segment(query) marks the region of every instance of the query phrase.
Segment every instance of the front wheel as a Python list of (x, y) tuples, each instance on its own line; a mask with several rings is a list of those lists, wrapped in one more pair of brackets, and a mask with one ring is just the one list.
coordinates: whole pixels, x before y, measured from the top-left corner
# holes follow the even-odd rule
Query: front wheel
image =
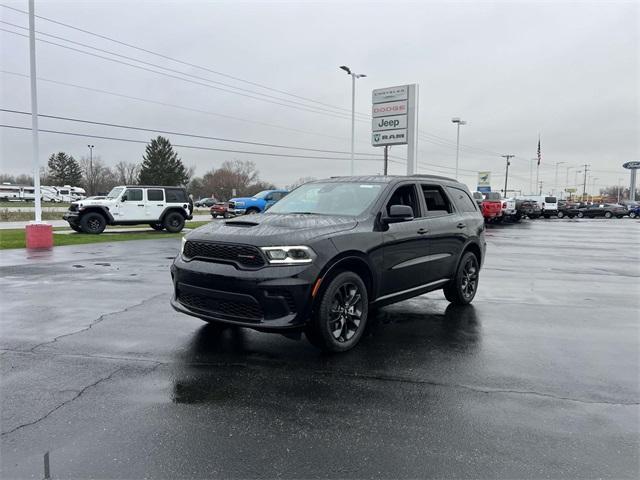
[(582, 212), (578, 212), (577, 215), (578, 218), (584, 218), (584, 213)]
[(258, 214), (259, 212), (259, 210), (254, 208), (249, 208), (249, 209), (245, 211), (246, 216), (247, 215), (251, 215)]
[(557, 213), (557, 217), (561, 219), (562, 218), (565, 216), (564, 212), (560, 211)]
[(607, 213), (606, 211), (604, 215), (605, 217), (605, 218), (609, 219), (613, 217), (613, 214), (611, 212), (607, 211)]
[(636, 217), (636, 213), (634, 212), (630, 212), (629, 215), (629, 217), (633, 219), (634, 218)]
[(70, 227), (70, 228), (76, 232), (80, 233), (82, 232), (82, 228), (78, 225), (69, 223)]
[(164, 229), (164, 225), (160, 223), (154, 224), (153, 223), (148, 225), (153, 229), (157, 231), (161, 231)]
[(458, 305), (465, 305), (471, 303), (476, 293), (479, 280), (479, 265), (477, 257), (471, 252), (466, 252), (463, 256), (458, 267), (455, 277), (443, 288), (444, 294), (447, 300), (452, 303)]
[(177, 233), (181, 231), (184, 227), (185, 223), (185, 219), (183, 215), (175, 211), (168, 213), (165, 218), (163, 224), (164, 228), (170, 233)]
[(309, 325), (306, 327), (305, 334), (312, 344), (326, 351), (335, 352), (342, 352), (353, 348), (359, 341), (364, 331), (368, 316), (368, 296), (365, 284), (357, 274), (347, 271), (339, 274), (332, 279), (321, 295), (318, 306)]
[(82, 216), (80, 223), (83, 232), (90, 234), (99, 234), (103, 232), (106, 227), (106, 221), (104, 216), (99, 213), (94, 212), (90, 212)]

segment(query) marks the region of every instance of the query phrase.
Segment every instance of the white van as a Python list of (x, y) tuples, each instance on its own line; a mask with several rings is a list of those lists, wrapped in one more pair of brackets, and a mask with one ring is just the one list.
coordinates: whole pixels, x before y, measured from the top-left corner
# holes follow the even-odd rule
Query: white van
[(553, 196), (545, 195), (538, 196), (534, 195), (528, 196), (520, 196), (516, 199), (525, 200), (532, 200), (536, 201), (541, 208), (541, 215), (545, 218), (549, 218), (558, 214), (558, 201), (557, 197)]

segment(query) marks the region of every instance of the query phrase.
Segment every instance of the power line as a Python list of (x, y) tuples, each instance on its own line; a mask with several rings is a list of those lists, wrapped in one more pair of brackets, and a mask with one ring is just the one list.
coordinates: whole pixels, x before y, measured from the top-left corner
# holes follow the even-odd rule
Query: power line
[[(38, 114), (39, 117), (87, 124), (104, 126), (125, 129), (180, 136), (217, 141), (243, 144), (255, 146), (298, 150), (305, 151), (350, 155), (350, 152), (333, 150), (329, 150), (300, 147), (285, 145), (264, 143), (258, 142), (238, 140), (188, 133), (138, 127), (127, 125), (81, 119), (76, 118), (42, 114)], [(30, 112), (0, 108), (1, 112), (23, 115), (30, 115)], [(376, 155), (371, 153), (355, 153), (358, 155)]]
[[(72, 40), (67, 38), (35, 30), (36, 33), (59, 40), (90, 49), (143, 64), (152, 67), (204, 81), (250, 93), (263, 96), (269, 98), (323, 111), (343, 116), (347, 114), (341, 112), (313, 106), (299, 102), (239, 87), (207, 78), (195, 75), (142, 60), (129, 56), (120, 54), (115, 52)], [(0, 23), (6, 24), (16, 28), (27, 30), (29, 29), (0, 19)], [(18, 33), (5, 30), (4, 31), (18, 35)], [(230, 92), (232, 93), (239, 94), (238, 92)]]
[[(236, 150), (207, 147), (179, 144), (171, 144), (175, 147), (201, 150), (253, 155), (275, 157), (326, 160), (351, 160), (347, 157), (330, 157), (272, 153), (251, 151)], [(76, 132), (60, 131), (44, 129), (39, 129), (39, 132), (63, 135), (118, 141), (141, 144), (148, 144), (149, 141), (122, 138), (80, 133)], [(0, 124), (0, 128), (7, 128), (27, 131), (31, 131), (31, 127), (23, 127), (14, 125)], [(362, 161), (381, 161), (381, 158), (355, 158), (355, 160)]]
[[(68, 46), (40, 38), (36, 38), (37, 41), (98, 58), (156, 74), (175, 79), (241, 96), (298, 110), (329, 116), (342, 119), (349, 119), (350, 117), (335, 113), (317, 109), (311, 106), (305, 107), (297, 106), (279, 102), (265, 98), (258, 97), (239, 92), (237, 92), (198, 81), (159, 71), (119, 60)], [(0, 28), (1, 31), (26, 38), (29, 36), (23, 34), (2, 28)], [(180, 73), (183, 75), (190, 76), (189, 74)], [(167, 69), (163, 67), (156, 67), (159, 68)]]
[[(217, 75), (245, 83), (259, 87), (268, 90), (283, 94), (335, 109), (342, 110), (350, 114), (350, 109), (329, 104), (320, 101), (281, 90), (255, 82), (247, 80), (195, 64), (178, 59), (156, 52), (100, 34), (93, 32), (40, 15), (35, 15), (37, 18), (99, 38), (106, 40), (137, 50), (150, 54), (187, 66), (200, 69)], [(21, 13), (28, 14), (28, 12), (14, 7), (0, 4), (1, 7)]]
[[(293, 128), (275, 124), (242, 118), (205, 110), (157, 101), (134, 96), (127, 95), (109, 91), (70, 83), (58, 81), (37, 76), (37, 80), (58, 85), (66, 86), (123, 98), (130, 100), (134, 100), (158, 105), (173, 108), (224, 118), (275, 128), (306, 134), (320, 136), (342, 140), (348, 140), (348, 138)], [(0, 70), (0, 73), (17, 76), (25, 78), (29, 78), (29, 74), (23, 74), (4, 70)]]

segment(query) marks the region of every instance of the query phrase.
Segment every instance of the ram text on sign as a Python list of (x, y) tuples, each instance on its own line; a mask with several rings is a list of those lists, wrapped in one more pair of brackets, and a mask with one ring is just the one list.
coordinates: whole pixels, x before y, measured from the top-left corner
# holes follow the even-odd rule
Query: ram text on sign
[(372, 95), (372, 103), (375, 104), (403, 100), (408, 100), (408, 85), (403, 85), (399, 86), (377, 89), (373, 90)]
[(400, 130), (391, 130), (380, 132), (372, 132), (372, 146), (394, 145), (405, 144), (407, 143), (407, 129), (402, 129)]
[(374, 118), (378, 117), (398, 115), (407, 115), (407, 101), (398, 101), (396, 102), (392, 102), (380, 104), (374, 104), (372, 108), (372, 115)]
[(372, 132), (389, 130), (396, 129), (407, 129), (407, 115), (398, 115), (396, 116), (378, 117), (372, 119)]

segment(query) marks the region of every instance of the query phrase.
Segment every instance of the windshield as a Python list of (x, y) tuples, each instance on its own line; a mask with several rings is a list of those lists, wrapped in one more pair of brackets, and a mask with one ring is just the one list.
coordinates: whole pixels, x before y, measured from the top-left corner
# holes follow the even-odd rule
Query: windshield
[(545, 197), (545, 202), (548, 203), (556, 203), (557, 201), (556, 197)]
[(123, 188), (121, 187), (116, 187), (111, 190), (106, 197), (108, 199), (114, 199), (118, 197), (123, 190)]
[(253, 194), (253, 198), (264, 198), (272, 191), (262, 191), (258, 193), (254, 195)]
[(309, 183), (298, 188), (289, 194), (269, 209), (267, 213), (275, 213), (280, 214), (295, 213), (356, 216), (361, 214), (372, 204), (384, 187), (382, 184), (349, 183), (337, 182), (325, 182), (321, 183)]

